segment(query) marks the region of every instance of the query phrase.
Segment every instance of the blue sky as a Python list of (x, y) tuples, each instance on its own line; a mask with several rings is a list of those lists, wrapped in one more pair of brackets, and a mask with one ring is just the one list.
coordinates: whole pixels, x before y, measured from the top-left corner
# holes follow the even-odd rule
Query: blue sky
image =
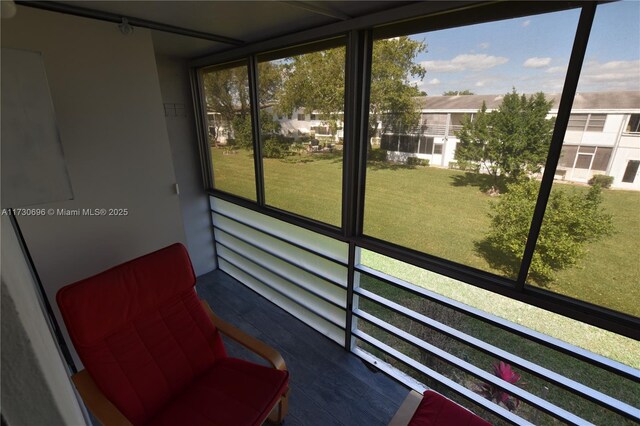
[[(477, 94), (503, 94), (515, 87), (518, 92), (530, 93), (541, 91), (548, 93), (556, 93), (561, 91), (579, 17), (579, 9), (554, 13), (413, 35), (413, 39), (427, 42), (427, 52), (420, 54), (417, 60), (426, 67), (427, 73), (423, 81), (414, 81), (421, 89), (432, 95), (439, 95), (448, 90), (461, 90), (468, 89)], [(578, 91), (603, 91), (640, 90), (640, 1), (633, 0), (603, 5), (598, 7), (579, 84)]]

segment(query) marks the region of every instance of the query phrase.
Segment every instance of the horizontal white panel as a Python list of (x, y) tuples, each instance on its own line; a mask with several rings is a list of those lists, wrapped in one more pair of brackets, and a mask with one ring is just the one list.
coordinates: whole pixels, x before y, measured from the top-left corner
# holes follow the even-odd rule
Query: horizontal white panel
[(348, 261), (348, 244), (346, 243), (291, 224), (214, 197), (210, 197), (210, 204), (212, 210), (233, 218), (248, 225), (253, 226), (259, 229), (263, 229), (268, 233), (290, 241), (301, 246), (305, 247), (346, 264)]
[(321, 257), (277, 239), (254, 229), (218, 214), (212, 213), (213, 223), (215, 227), (278, 256), (288, 260), (303, 268), (325, 277), (329, 280), (341, 284), (346, 288), (347, 276), (347, 268), (334, 262)]
[(338, 325), (345, 327), (345, 311), (329, 303), (259, 266), (247, 259), (237, 254), (218, 244), (216, 250), (218, 256), (231, 263), (249, 275), (255, 277), (268, 286), (281, 293), (286, 297), (309, 310), (323, 316)]
[(221, 230), (217, 230), (216, 235), (216, 241), (220, 244), (240, 254), (261, 266), (295, 283), (304, 288), (308, 289), (313, 293), (317, 294), (345, 308), (346, 308), (346, 288), (341, 288), (336, 285), (303, 270), (263, 251), (243, 242), (229, 234)]
[[(220, 269), (259, 294), (322, 334), (339, 344), (343, 346), (345, 337), (343, 330), (288, 299), (257, 280), (225, 260), (220, 258), (219, 265)], [(286, 327), (286, 323), (282, 326)]]
[(406, 386), (422, 394), (425, 390), (429, 389), (426, 385), (422, 383), (395, 367), (383, 360), (370, 353), (356, 345), (352, 350), (353, 353), (386, 373), (402, 383)]

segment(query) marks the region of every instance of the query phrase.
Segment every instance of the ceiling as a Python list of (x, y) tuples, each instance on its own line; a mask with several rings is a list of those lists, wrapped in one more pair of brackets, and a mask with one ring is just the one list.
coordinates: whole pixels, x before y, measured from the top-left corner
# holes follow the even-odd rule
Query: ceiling
[[(405, 5), (413, 2), (403, 1), (212, 1), (67, 1), (57, 2), (66, 6), (89, 9), (129, 18), (137, 18), (200, 32), (236, 39), (246, 44), (358, 17)], [(232, 48), (232, 44), (224, 43), (155, 30), (151, 30), (157, 53), (170, 56), (195, 57)]]

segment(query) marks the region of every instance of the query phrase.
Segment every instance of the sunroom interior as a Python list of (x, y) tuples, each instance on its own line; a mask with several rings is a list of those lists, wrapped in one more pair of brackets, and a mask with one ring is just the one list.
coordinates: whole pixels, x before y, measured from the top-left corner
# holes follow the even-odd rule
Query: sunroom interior
[[(17, 81), (9, 68), (17, 52), (26, 52), (44, 72), (58, 155), (68, 187), (56, 198), (21, 204), (4, 197), (26, 191), (3, 171), (21, 169), (24, 175), (53, 180), (45, 163), (15, 163), (38, 155), (38, 144), (8, 149), (19, 135), (2, 125), (2, 425), (98, 424), (75, 392), (69, 376), (82, 368), (54, 299), (62, 287), (179, 241), (187, 247), (197, 279), (196, 291), (224, 319), (281, 351), (292, 377), (287, 425), (387, 425), (410, 391), (434, 390), (493, 424), (566, 424), (631, 425), (640, 423), (639, 191), (630, 189), (640, 161), (640, 39), (640, 5), (634, 2), (296, 1), (70, 1), (36, 2), (2, 0), (2, 103)], [(490, 245), (506, 234), (498, 205), (518, 193), (503, 171), (490, 180), (492, 164), (464, 169), (461, 158), (435, 165), (465, 128), (481, 121), (457, 109), (435, 120), (443, 130), (455, 121), (455, 133), (415, 138), (414, 158), (401, 151), (417, 129), (430, 129), (429, 113), (405, 110), (404, 101), (464, 90), (532, 103), (534, 93), (555, 94), (541, 119), (547, 126), (538, 169), (528, 171), (530, 204), (518, 206), (519, 242), (507, 256)], [(591, 114), (604, 121), (598, 131), (617, 135), (606, 158), (589, 149), (594, 130), (585, 126), (574, 162), (602, 163), (614, 186), (610, 189), (581, 182), (559, 182), (556, 168), (562, 163), (574, 114)], [(603, 206), (589, 223), (569, 226), (567, 233), (589, 233), (566, 249), (580, 251), (574, 262), (539, 270), (557, 216), (553, 206), (588, 208), (576, 200), (596, 187)], [(614, 104), (596, 105), (597, 112), (573, 107), (581, 92), (614, 92)], [(385, 140), (398, 136), (397, 152), (382, 154)], [(252, 360), (253, 356), (229, 341), (231, 355)], [(615, 20), (624, 17), (636, 23), (627, 33)], [(26, 112), (24, 122), (34, 126), (45, 118)]]

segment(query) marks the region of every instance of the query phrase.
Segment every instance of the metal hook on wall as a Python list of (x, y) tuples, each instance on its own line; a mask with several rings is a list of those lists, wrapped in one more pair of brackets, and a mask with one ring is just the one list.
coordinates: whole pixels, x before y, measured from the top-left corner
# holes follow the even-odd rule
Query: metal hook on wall
[(118, 27), (123, 35), (128, 35), (132, 34), (134, 29), (129, 23), (127, 18), (123, 17), (122, 16), (122, 21), (118, 26)]

